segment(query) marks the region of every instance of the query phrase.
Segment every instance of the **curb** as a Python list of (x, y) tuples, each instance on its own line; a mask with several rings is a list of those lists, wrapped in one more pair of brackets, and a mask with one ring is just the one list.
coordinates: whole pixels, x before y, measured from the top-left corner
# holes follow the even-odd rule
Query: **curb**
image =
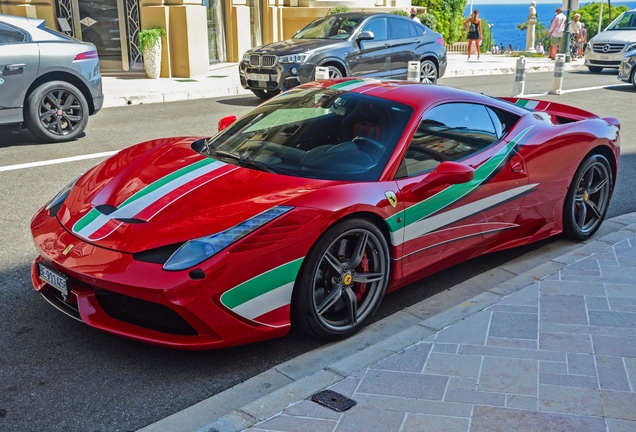
[(487, 272), (474, 277), (432, 297), (449, 296), (481, 286), (493, 287), (432, 316), (427, 316), (424, 305), (430, 298), (372, 324), (348, 339), (330, 343), (279, 365), (225, 391), (141, 429), (140, 432), (179, 431), (212, 432), (234, 432), (241, 431), (269, 418), (296, 402), (300, 401), (383, 359), (411, 346), (425, 338), (496, 303), (506, 296), (518, 291), (560, 270), (567, 265), (587, 257), (636, 233), (636, 212), (615, 217), (605, 221), (594, 237), (580, 244), (561, 239), (526, 254)]
[[(145, 104), (182, 101), (240, 95), (252, 95), (251, 91), (243, 89), (238, 82), (238, 77), (235, 82), (229, 85), (212, 88), (199, 89), (179, 91), (149, 91), (133, 95), (129, 95), (126, 91), (119, 90), (111, 93), (105, 93), (103, 108), (116, 107)], [(496, 75), (511, 75), (516, 73), (516, 67), (499, 67), (497, 68), (479, 68), (463, 70), (461, 69), (450, 71), (447, 70), (443, 78)], [(526, 72), (531, 73), (552, 72), (554, 69), (554, 64), (533, 66), (530, 64), (526, 66)], [(567, 71), (586, 70), (585, 64), (567, 64), (564, 69)], [(476, 67), (480, 66), (475, 62)]]

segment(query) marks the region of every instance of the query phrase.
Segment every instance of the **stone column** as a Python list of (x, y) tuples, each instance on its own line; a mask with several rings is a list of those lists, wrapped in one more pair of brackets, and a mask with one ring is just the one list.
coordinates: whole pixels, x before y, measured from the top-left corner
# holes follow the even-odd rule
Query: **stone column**
[(530, 12), (528, 20), (527, 28), (526, 47), (525, 52), (532, 53), (536, 53), (535, 46), (535, 32), (537, 19), (536, 16), (536, 10), (535, 8), (536, 2), (532, 1), (530, 8)]

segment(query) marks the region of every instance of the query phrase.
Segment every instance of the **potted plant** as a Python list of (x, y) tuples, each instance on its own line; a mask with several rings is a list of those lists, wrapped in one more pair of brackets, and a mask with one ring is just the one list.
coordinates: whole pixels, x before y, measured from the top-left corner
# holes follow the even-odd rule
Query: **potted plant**
[(141, 53), (144, 58), (144, 68), (148, 78), (155, 79), (159, 78), (161, 70), (162, 38), (166, 38), (166, 31), (161, 28), (155, 28), (139, 31), (139, 48)]

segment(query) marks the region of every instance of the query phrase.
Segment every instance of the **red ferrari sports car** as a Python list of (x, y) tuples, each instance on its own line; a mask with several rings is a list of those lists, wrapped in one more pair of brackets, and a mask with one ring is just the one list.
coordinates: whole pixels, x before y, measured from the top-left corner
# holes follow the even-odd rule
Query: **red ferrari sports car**
[(561, 233), (572, 239), (586, 239), (598, 229), (608, 209), (619, 165), (619, 121), (560, 104), (534, 100), (492, 97), (440, 86), (362, 79), (341, 79), (306, 84), (275, 97), (241, 118), (224, 118), (219, 124), (220, 132), (213, 136), (157, 139), (127, 148), (98, 165), (67, 186), (33, 217), (31, 229), (39, 254), (32, 265), (33, 286), (57, 309), (91, 326), (126, 337), (168, 347), (194, 349), (226, 347), (285, 335), (292, 326), (324, 339), (342, 339), (359, 330), (377, 310), (384, 294), (449, 266), (489, 252), (511, 248)]

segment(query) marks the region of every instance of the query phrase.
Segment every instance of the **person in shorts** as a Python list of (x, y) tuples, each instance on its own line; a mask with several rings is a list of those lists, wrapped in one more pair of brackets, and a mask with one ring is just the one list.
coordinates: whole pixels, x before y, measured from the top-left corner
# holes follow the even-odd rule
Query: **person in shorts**
[(474, 42), (476, 49), (477, 55), (477, 59), (481, 58), (480, 57), (480, 43), (482, 39), (483, 31), (482, 33), (481, 21), (478, 17), (479, 13), (478, 10), (474, 10), (470, 17), (464, 21), (463, 25), (468, 33), (468, 59), (470, 59), (471, 50), (471, 46)]
[(567, 19), (563, 13), (561, 8), (556, 8), (556, 14), (553, 19), (547, 34), (551, 39), (551, 43), (550, 47), (549, 56), (552, 60), (556, 59), (556, 54), (558, 53), (560, 46)]

